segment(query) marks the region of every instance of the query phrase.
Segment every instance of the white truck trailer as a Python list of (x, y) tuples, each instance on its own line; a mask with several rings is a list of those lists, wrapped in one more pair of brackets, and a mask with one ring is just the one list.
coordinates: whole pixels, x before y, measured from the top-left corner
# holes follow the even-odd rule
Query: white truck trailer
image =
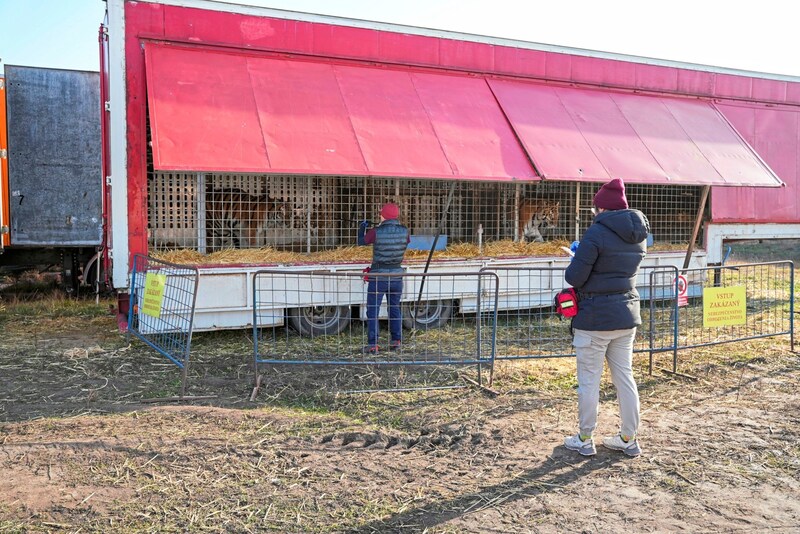
[[(110, 193), (109, 263), (124, 314), (133, 254), (168, 257), (176, 251), (195, 251), (200, 270), (195, 329), (246, 328), (252, 321), (252, 273), (267, 266), (309, 271), (361, 270), (368, 262), (345, 254), (355, 243), (359, 221), (374, 219), (383, 202), (396, 202), (413, 235), (446, 235), (449, 250), (463, 244), (485, 245), (481, 255), (451, 254), (430, 264), (429, 273), (503, 266), (559, 267), (569, 258), (547, 242), (571, 242), (591, 224), (591, 198), (600, 185), (615, 176), (625, 180), (630, 204), (648, 214), (654, 241), (644, 266), (705, 267), (704, 229), (712, 221), (709, 200), (720, 188), (781, 188), (784, 184), (723, 112), (722, 104), (744, 99), (722, 86), (725, 79), (783, 85), (796, 83), (768, 76), (523, 42), (200, 0), (108, 0), (108, 17), (103, 33), (104, 144)], [(316, 324), (334, 324), (362, 301), (358, 290), (339, 303), (293, 302), (285, 314)], [(544, 240), (540, 253), (488, 253), (490, 243), (517, 242), (532, 237)], [(468, 299), (430, 296), (428, 320), (438, 322), (442, 310), (469, 311)], [(530, 306), (549, 306), (560, 279), (512, 291), (528, 293)], [(266, 250), (295, 255), (289, 258), (267, 255), (221, 260), (223, 252)], [(796, 111), (800, 92), (783, 93), (783, 107)], [(407, 261), (409, 272), (422, 272), (424, 261)], [(326, 259), (325, 252), (346, 251), (337, 260)], [(750, 96), (748, 106), (770, 105)]]

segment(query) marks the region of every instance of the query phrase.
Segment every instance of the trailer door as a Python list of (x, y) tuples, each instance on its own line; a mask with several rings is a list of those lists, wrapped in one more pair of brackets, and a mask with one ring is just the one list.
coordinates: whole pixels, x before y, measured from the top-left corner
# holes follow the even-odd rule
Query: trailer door
[(99, 73), (5, 65), (9, 153), (8, 168), (9, 211), (11, 242), (14, 246), (40, 247), (69, 247), (98, 246), (101, 242), (101, 202)]
[(9, 226), (8, 215), (8, 160), (7, 156), (8, 152), (7, 136), (6, 115), (5, 81), (3, 77), (0, 77), (0, 253), (2, 253), (4, 247), (8, 245), (9, 234), (8, 231)]

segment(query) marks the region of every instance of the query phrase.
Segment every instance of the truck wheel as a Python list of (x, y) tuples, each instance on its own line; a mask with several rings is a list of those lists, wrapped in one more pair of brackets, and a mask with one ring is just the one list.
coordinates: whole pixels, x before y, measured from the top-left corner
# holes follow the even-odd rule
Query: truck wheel
[(442, 327), (448, 322), (452, 314), (453, 308), (453, 301), (447, 300), (432, 300), (420, 302), (417, 306), (415, 302), (404, 303), (402, 308), (403, 316), (403, 326), (408, 329), (427, 330)]
[(289, 324), (298, 332), (303, 336), (312, 337), (323, 335), (334, 335), (340, 333), (347, 327), (350, 322), (350, 308), (347, 306), (313, 306), (309, 307), (290, 309), (288, 313)]

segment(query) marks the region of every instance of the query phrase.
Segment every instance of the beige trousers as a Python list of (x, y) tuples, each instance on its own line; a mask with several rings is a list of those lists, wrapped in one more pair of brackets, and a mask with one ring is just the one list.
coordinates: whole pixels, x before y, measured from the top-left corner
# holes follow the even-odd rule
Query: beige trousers
[(597, 421), (600, 386), (604, 361), (608, 361), (611, 377), (617, 391), (621, 423), (620, 433), (629, 436), (636, 435), (640, 419), (640, 406), (638, 393), (632, 370), (633, 341), (636, 333), (636, 328), (608, 331), (590, 331), (575, 329), (573, 342), (577, 356), (579, 427), (581, 435), (592, 435), (597, 425)]

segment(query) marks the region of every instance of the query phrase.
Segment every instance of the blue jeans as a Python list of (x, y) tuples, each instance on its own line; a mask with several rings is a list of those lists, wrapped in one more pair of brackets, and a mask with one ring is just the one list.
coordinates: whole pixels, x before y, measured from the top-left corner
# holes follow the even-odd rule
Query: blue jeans
[(393, 342), (402, 341), (402, 316), (400, 303), (403, 289), (403, 278), (399, 276), (381, 276), (377, 274), (370, 274), (367, 291), (367, 310), (368, 346), (376, 346), (378, 342), (378, 316), (381, 304), (386, 294), (388, 305), (390, 334)]

